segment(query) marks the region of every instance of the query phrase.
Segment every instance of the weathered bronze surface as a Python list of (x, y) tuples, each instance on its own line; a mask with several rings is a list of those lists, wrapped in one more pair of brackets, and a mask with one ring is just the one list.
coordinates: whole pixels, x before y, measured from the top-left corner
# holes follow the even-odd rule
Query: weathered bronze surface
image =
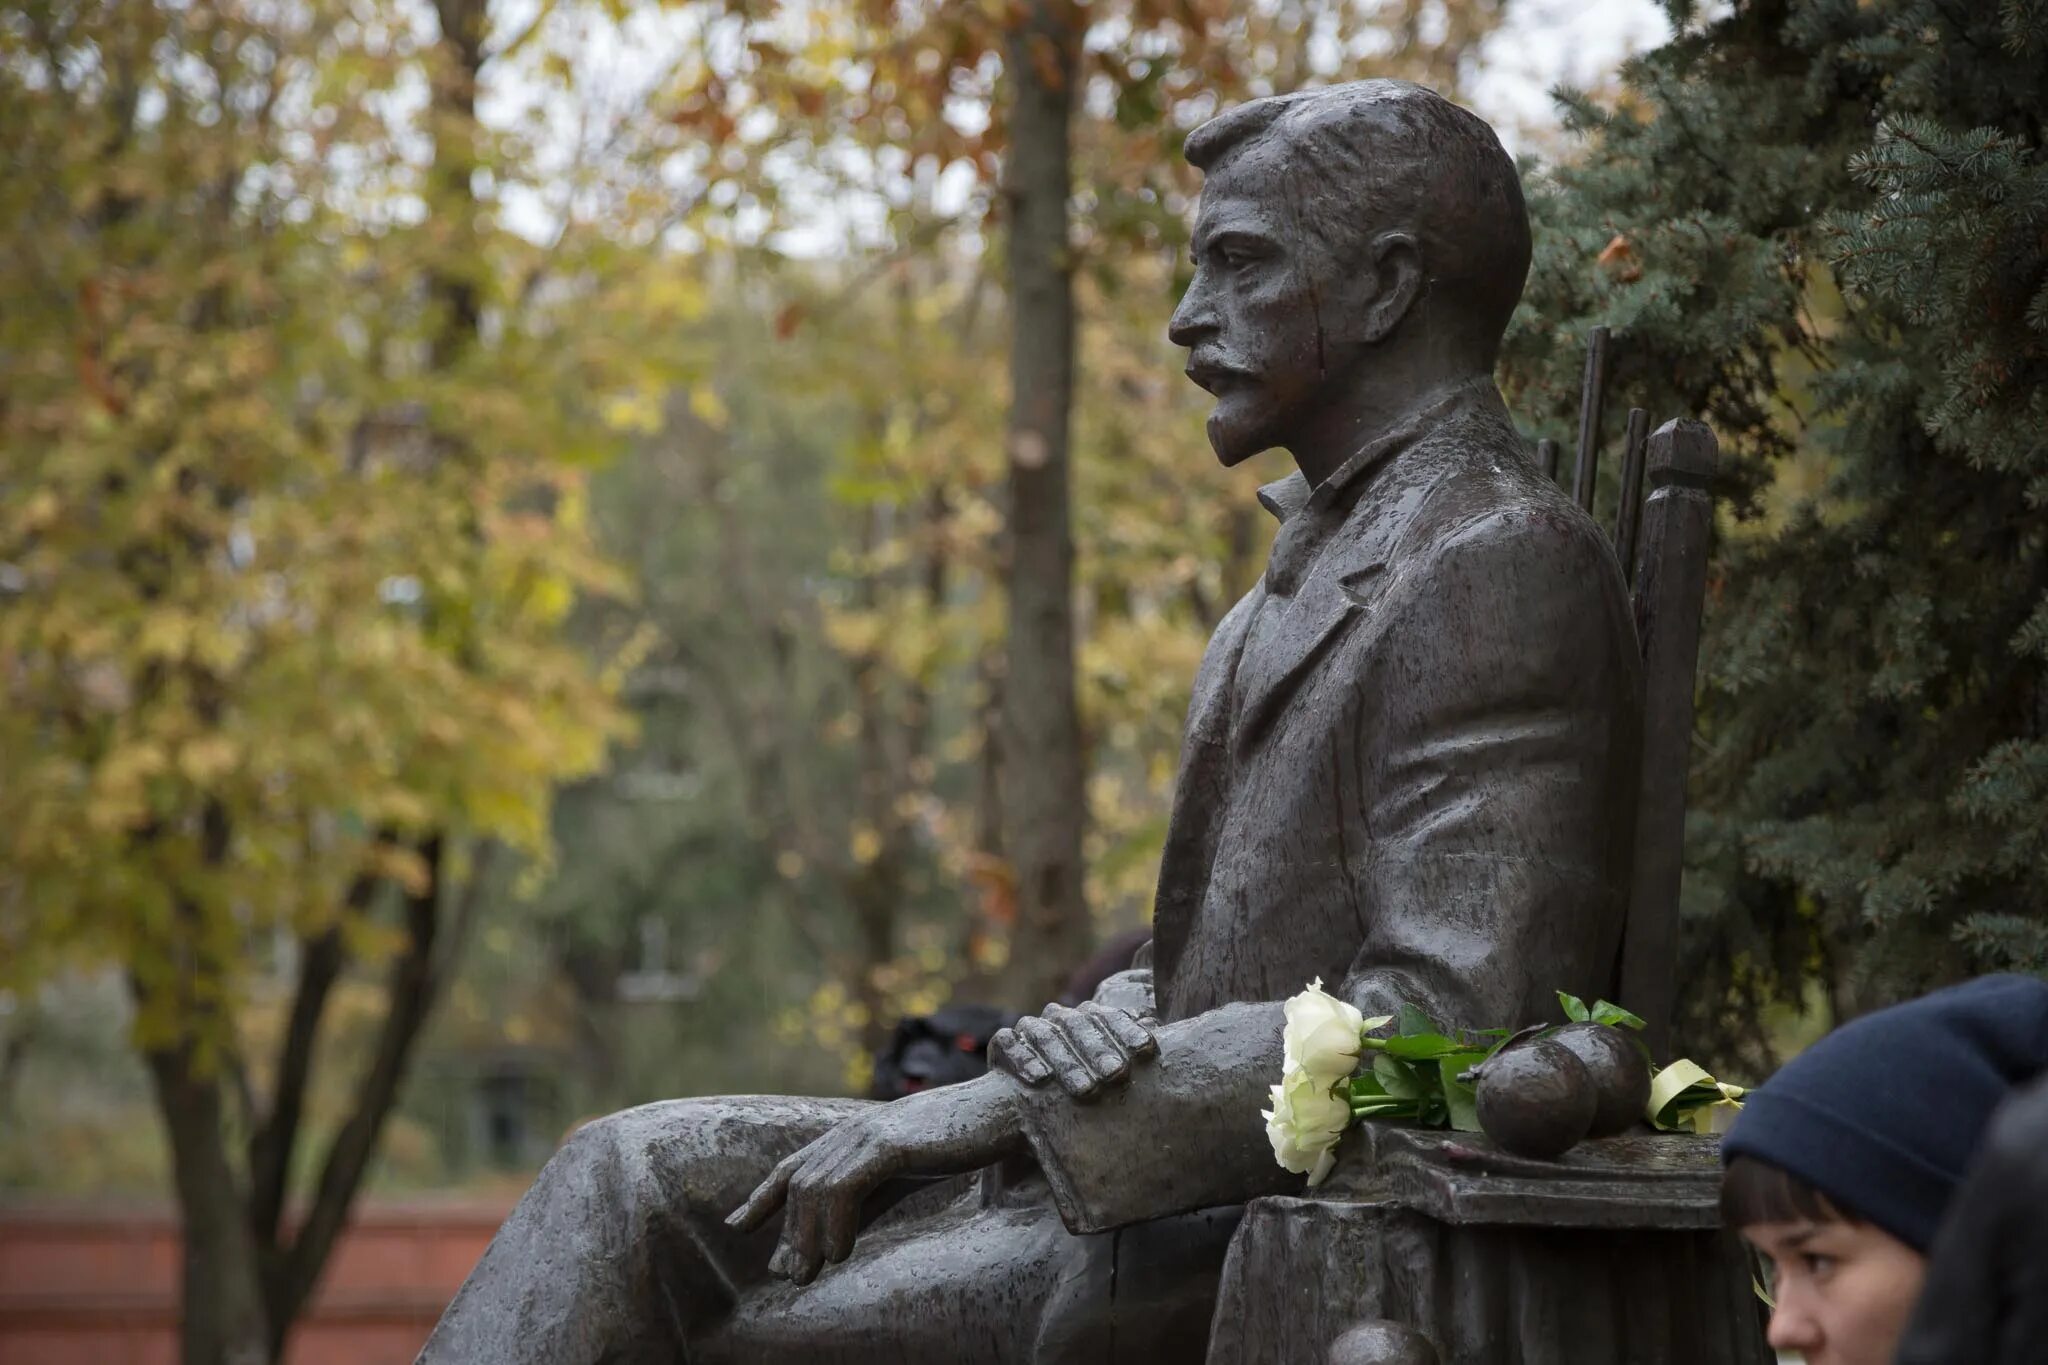
[[(1148, 953), (1081, 1009), (1048, 1011), (1004, 1037), (992, 1075), (885, 1104), (762, 1097), (673, 1101), (590, 1124), (551, 1161), (451, 1307), (421, 1357), (428, 1362), (847, 1361), (1191, 1361), (1203, 1359), (1224, 1250), (1246, 1201), (1299, 1188), (1273, 1161), (1257, 1114), (1280, 1065), (1281, 1001), (1318, 975), (1370, 1015), (1412, 1002), (1449, 1027), (1549, 1018), (1556, 989), (1592, 996), (1610, 987), (1621, 933), (1638, 756), (1639, 668), (1621, 575), (1599, 529), (1532, 466), (1490, 376), (1529, 263), (1529, 232), (1515, 168), (1486, 124), (1418, 86), (1372, 81), (1255, 102), (1220, 116), (1188, 139), (1188, 157), (1208, 174), (1193, 244), (1196, 275), (1170, 326), (1194, 380), (1217, 397), (1208, 435), (1226, 464), (1285, 447), (1298, 470), (1260, 493), (1280, 525), (1266, 574), (1216, 630), (1195, 683)], [(1265, 1314), (1307, 1289), (1253, 1278), (1232, 1291)], [(1373, 1233), (1362, 1275), (1403, 1275), (1402, 1248)], [(1305, 1353), (1227, 1359), (1322, 1360), (1344, 1323)], [(1284, 1235), (1309, 1249), (1313, 1221)]]
[(1651, 1094), (1652, 1076), (1650, 1065), (1637, 1039), (1620, 1029), (1591, 1021), (1570, 1024), (1551, 1035), (1551, 1040), (1573, 1053), (1583, 1063), (1594, 1085), (1597, 1107), (1587, 1135), (1594, 1137), (1612, 1137), (1629, 1131), (1643, 1123), (1643, 1112)]
[(1676, 975), (1685, 796), (1693, 734), (1693, 701), (1713, 509), (1709, 488), (1718, 465), (1718, 444), (1711, 429), (1697, 421), (1671, 421), (1647, 438), (1646, 479), (1650, 492), (1641, 510), (1634, 593), (1635, 624), (1644, 663), (1645, 708), (1630, 909), (1622, 953), (1618, 997), (1648, 1022), (1645, 1038), (1654, 1056), (1671, 1056), (1669, 1030), (1677, 995)]
[[(1374, 1124), (1360, 1131), (1367, 1148), (1350, 1154), (1315, 1198), (1271, 1197), (1249, 1204), (1224, 1271), (1210, 1365), (1312, 1361), (1360, 1324), (1394, 1322), (1420, 1333), (1445, 1365), (1763, 1365), (1770, 1360), (1747, 1256), (1734, 1236), (1717, 1228), (1718, 1144), (1714, 1139), (1646, 1134), (1588, 1141), (1553, 1163), (1500, 1154), (1482, 1138)], [(1396, 1343), (1381, 1356), (1347, 1355), (1359, 1365), (1393, 1365), (1410, 1359)]]

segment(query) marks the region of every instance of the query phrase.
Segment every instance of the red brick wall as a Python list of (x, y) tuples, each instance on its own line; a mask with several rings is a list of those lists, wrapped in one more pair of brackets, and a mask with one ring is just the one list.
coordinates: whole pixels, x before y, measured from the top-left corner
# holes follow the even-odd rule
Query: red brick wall
[[(176, 1223), (168, 1211), (154, 1208), (0, 1207), (0, 1365), (175, 1365), (179, 1250)], [(444, 1306), (479, 1257), (510, 1206), (503, 1203), (421, 1201), (366, 1205), (341, 1239), (310, 1309), (297, 1325), (288, 1365), (408, 1365)]]

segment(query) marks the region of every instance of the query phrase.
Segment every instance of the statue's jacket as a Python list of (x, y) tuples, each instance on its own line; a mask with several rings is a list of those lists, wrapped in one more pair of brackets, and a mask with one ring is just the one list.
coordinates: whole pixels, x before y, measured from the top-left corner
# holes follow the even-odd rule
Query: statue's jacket
[(1555, 990), (1597, 994), (1610, 988), (1623, 920), (1640, 729), (1640, 674), (1623, 581), (1601, 530), (1533, 466), (1491, 382), (1456, 390), (1360, 453), (1313, 491), (1299, 474), (1262, 489), (1261, 502), (1282, 520), (1266, 574), (1216, 629), (1195, 683), (1155, 907), (1152, 961), (1162, 1051), (1122, 1091), (1083, 1105), (1048, 1086), (1025, 1097), (1025, 1129), (1068, 1229), (1090, 1233), (1300, 1186), (1276, 1165), (1258, 1115), (1281, 1068), (1282, 1001), (1318, 977), (1371, 1017), (1413, 1002), (1443, 1026), (1514, 1026), (1555, 1017)]

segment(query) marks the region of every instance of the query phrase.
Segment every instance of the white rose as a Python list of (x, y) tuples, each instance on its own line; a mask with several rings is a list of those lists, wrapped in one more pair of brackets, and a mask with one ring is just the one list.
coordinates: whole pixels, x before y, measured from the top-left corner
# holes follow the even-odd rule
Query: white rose
[(1290, 1071), (1297, 1069), (1328, 1083), (1349, 1077), (1355, 1069), (1362, 1049), (1361, 1036), (1366, 1023), (1359, 1009), (1323, 991), (1318, 977), (1306, 990), (1285, 1002), (1284, 1067)]
[(1332, 1094), (1332, 1083), (1291, 1068), (1271, 1091), (1273, 1108), (1264, 1112), (1267, 1132), (1277, 1162), (1286, 1170), (1308, 1174), (1310, 1187), (1320, 1184), (1334, 1165), (1333, 1149), (1352, 1120), (1348, 1098)]

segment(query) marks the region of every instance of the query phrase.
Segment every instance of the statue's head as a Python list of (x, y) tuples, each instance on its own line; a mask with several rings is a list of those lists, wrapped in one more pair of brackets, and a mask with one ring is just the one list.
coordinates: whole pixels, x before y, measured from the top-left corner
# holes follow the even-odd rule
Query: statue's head
[(1168, 329), (1174, 343), (1190, 348), (1189, 376), (1217, 397), (1208, 432), (1219, 457), (1230, 466), (1273, 446), (1290, 446), (1302, 427), (1335, 396), (1370, 380), (1426, 385), (1465, 375), (1490, 374), (1530, 264), (1530, 233), (1516, 168), (1487, 123), (1427, 89), (1406, 82), (1372, 80), (1252, 101), (1199, 126), (1186, 141), (1186, 158), (1206, 175), (1192, 248), (1196, 273)]

